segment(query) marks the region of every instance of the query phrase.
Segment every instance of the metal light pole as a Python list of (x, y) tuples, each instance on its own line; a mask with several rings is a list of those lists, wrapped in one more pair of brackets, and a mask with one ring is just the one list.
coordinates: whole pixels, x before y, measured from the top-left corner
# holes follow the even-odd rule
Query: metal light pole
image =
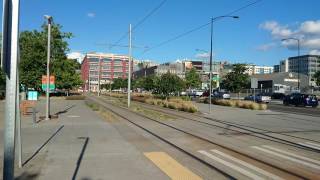
[(131, 94), (130, 95), (131, 91), (130, 93), (131, 89), (131, 64), (132, 48), (132, 28), (130, 23), (129, 28), (129, 55), (128, 64), (129, 62), (128, 66), (129, 70), (128, 68), (128, 86), (127, 90), (128, 96), (128, 108), (130, 108)]
[(211, 107), (212, 101), (211, 103), (212, 89), (212, 82), (211, 84), (212, 78), (212, 57), (213, 51), (212, 53), (213, 46), (212, 48), (213, 40), (213, 22), (220, 19), (225, 18), (239, 18), (239, 16), (216, 16), (218, 17), (211, 18), (211, 31), (210, 48), (210, 60), (209, 67), (210, 65), (210, 70), (209, 79), (210, 77), (209, 84), (209, 88), (210, 86), (209, 91), (209, 113), (211, 113)]
[(101, 73), (101, 56), (99, 59), (98, 72), (98, 95), (99, 97), (101, 92), (100, 89)]
[(282, 39), (282, 41), (293, 40), (297, 41), (297, 45), (298, 49), (297, 47), (298, 55), (298, 89), (300, 92), (300, 39), (296, 38), (291, 38), (293, 37), (289, 38)]
[(18, 75), (17, 71), (18, 65), (18, 58), (19, 36), (19, 10), (20, 0), (3, 0), (3, 5), (2, 30), (3, 34), (2, 41), (2, 60), (1, 65), (6, 75), (6, 98), (4, 114), (5, 114), (4, 131), (4, 140), (3, 173), (3, 180), (13, 180), (14, 178), (15, 145), (16, 121), (18, 108), (17, 103), (17, 79)]
[(50, 59), (51, 51), (50, 53), (51, 47), (51, 30), (52, 16), (47, 15), (43, 16), (48, 20), (48, 32), (47, 49), (47, 78), (46, 95), (46, 115), (45, 120), (50, 120), (50, 87), (50, 69), (49, 71), (50, 65)]

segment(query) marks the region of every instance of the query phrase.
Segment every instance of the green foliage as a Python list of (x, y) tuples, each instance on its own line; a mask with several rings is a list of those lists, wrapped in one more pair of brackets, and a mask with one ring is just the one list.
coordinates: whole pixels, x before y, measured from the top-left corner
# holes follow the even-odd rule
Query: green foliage
[(317, 86), (320, 86), (320, 71), (317, 71), (314, 75), (313, 77), (315, 80)]
[(201, 86), (201, 80), (199, 74), (197, 73), (195, 68), (193, 68), (188, 72), (186, 74), (186, 78), (185, 76), (186, 82), (186, 86), (189, 88), (193, 88), (191, 89), (198, 88)]
[(247, 69), (245, 64), (234, 64), (233, 67), (233, 71), (227, 74), (224, 79), (222, 83), (223, 83), (223, 87), (230, 91), (235, 92), (240, 92), (241, 89), (245, 88), (248, 84), (249, 80), (249, 76), (246, 74), (243, 73), (247, 70), (245, 69)]
[(128, 84), (127, 79), (119, 78), (115, 79), (114, 79), (112, 86), (112, 89), (114, 89), (127, 88), (128, 86)]
[(0, 69), (0, 90), (5, 88), (6, 80), (5, 74), (1, 68)]
[[(46, 74), (47, 44), (47, 26), (44, 22), (41, 31), (36, 30), (30, 31), (23, 31), (20, 35), (20, 56), (21, 60), (19, 68), (20, 68), (20, 79), (22, 84), (29, 88), (34, 88), (40, 90), (41, 84), (41, 77)], [(81, 84), (82, 84), (80, 77), (81, 76), (75, 72), (79, 68), (79, 64), (72, 60), (67, 60), (66, 53), (69, 50), (67, 40), (73, 37), (71, 33), (61, 31), (62, 26), (56, 24), (52, 24), (51, 33), (52, 38), (51, 41), (51, 63), (50, 61), (51, 74), (56, 75), (56, 87), (60, 89), (70, 89)]]
[(185, 87), (185, 83), (176, 75), (168, 72), (168, 73), (162, 75), (158, 80), (157, 85), (155, 89), (155, 93), (160, 94), (166, 97), (167, 97), (171, 94), (176, 94), (180, 91)]

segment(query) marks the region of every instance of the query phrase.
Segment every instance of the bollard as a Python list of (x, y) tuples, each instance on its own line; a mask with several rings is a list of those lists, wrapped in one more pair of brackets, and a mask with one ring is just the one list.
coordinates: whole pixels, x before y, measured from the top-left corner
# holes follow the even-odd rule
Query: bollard
[(36, 118), (36, 111), (35, 107), (32, 107), (32, 111), (33, 109), (32, 114), (33, 120), (33, 124), (36, 124), (37, 123)]

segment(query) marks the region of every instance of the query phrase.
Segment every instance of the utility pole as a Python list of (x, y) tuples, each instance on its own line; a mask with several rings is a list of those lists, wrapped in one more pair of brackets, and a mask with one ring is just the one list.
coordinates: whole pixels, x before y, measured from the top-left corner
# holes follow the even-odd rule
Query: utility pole
[(100, 80), (101, 76), (101, 57), (99, 58), (98, 71), (98, 95), (99, 97), (101, 92), (100, 89), (100, 82), (101, 78)]
[(51, 30), (52, 16), (47, 15), (43, 16), (48, 20), (48, 32), (47, 49), (47, 77), (46, 96), (46, 115), (45, 120), (50, 120), (50, 87), (50, 69), (49, 71), (50, 66), (51, 46)]
[(16, 121), (17, 115), (16, 113), (19, 108), (17, 108), (17, 71), (18, 63), (19, 31), (19, 10), (20, 0), (3, 0), (3, 13), (2, 30), (3, 34), (2, 43), (2, 60), (1, 64), (4, 71), (6, 75), (6, 94), (5, 111), (4, 134), (4, 147), (3, 170), (3, 180), (13, 180), (14, 178), (15, 145)]
[(128, 66), (129, 70), (128, 68), (128, 87), (127, 91), (128, 95), (128, 108), (130, 108), (131, 94), (130, 95), (131, 91), (130, 93), (131, 89), (131, 64), (132, 48), (132, 28), (130, 23), (129, 28), (129, 55), (128, 64), (129, 62)]
[(213, 54), (212, 50), (213, 46), (212, 48), (213, 42), (213, 18), (211, 18), (211, 32), (210, 47), (210, 58), (209, 67), (210, 71), (209, 78), (209, 113), (211, 113), (211, 112), (212, 97), (211, 97), (212, 95), (212, 82), (211, 84), (212, 78), (212, 54)]

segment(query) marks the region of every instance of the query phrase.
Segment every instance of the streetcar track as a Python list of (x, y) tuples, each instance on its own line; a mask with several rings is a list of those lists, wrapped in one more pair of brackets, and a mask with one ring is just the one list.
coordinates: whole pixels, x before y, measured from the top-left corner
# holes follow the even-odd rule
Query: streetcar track
[[(302, 179), (309, 179), (305, 177), (296, 173), (275, 165), (252, 156), (239, 151), (226, 146), (212, 141), (211, 140), (194, 134), (166, 123), (164, 123), (141, 114), (130, 110), (127, 108), (110, 104), (109, 105), (111, 106), (130, 111), (132, 113), (157, 123), (171, 128), (175, 130), (191, 136), (204, 141), (211, 144), (218, 146), (222, 148), (240, 155), (247, 158), (251, 159), (255, 161), (273, 168), (292, 175)], [(112, 112), (116, 114), (125, 119), (131, 123), (141, 128), (145, 128), (139, 125), (138, 125), (130, 120), (124, 116), (116, 112), (110, 108), (108, 108), (104, 106), (104, 107), (108, 109)], [(160, 138), (165, 140), (164, 142), (174, 146), (175, 147), (179, 147), (171, 143), (158, 135), (156, 137), (160, 139)], [(184, 152), (187, 151), (179, 148), (178, 149), (193, 157), (194, 155), (188, 152)], [(157, 134), (155, 134), (149, 130), (146, 132), (153, 133), (152, 135), (156, 135)], [(104, 101), (102, 100), (97, 100), (97, 99), (94, 101)], [(216, 170), (218, 169), (217, 168), (213, 166)], [(208, 164), (212, 166), (209, 162)], [(198, 159), (198, 158), (199, 157), (195, 158)]]

